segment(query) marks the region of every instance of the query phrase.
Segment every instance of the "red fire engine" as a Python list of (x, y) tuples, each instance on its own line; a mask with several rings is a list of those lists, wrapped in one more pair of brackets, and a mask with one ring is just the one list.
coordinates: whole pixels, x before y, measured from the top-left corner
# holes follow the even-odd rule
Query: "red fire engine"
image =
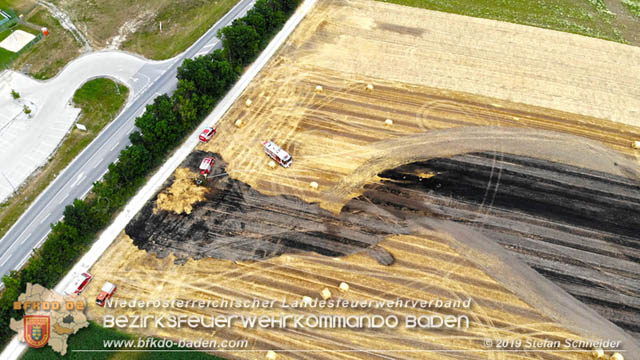
[(197, 185), (199, 185), (203, 184), (207, 177), (210, 173), (215, 162), (215, 159), (212, 157), (205, 157), (202, 161), (199, 168), (200, 174), (197, 178), (193, 179)]

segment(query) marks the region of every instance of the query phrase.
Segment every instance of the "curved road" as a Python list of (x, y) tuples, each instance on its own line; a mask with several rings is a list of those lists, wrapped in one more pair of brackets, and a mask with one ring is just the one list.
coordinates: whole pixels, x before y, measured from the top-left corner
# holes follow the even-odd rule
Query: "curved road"
[(106, 172), (110, 163), (116, 160), (121, 150), (129, 144), (128, 136), (135, 128), (134, 119), (143, 113), (146, 105), (152, 102), (154, 98), (160, 94), (173, 92), (177, 85), (177, 69), (184, 59), (199, 56), (221, 47), (221, 43), (216, 36), (218, 30), (230, 24), (235, 19), (244, 15), (253, 5), (256, 0), (242, 0), (224, 16), (185, 52), (172, 59), (172, 64), (159, 75), (152, 73), (158, 69), (152, 65), (145, 65), (138, 71), (137, 78), (146, 76), (157, 79), (143, 92), (111, 123), (97, 137), (41, 194), (0, 241), (0, 276), (7, 274), (12, 270), (21, 268), (30, 256), (33, 249), (38, 247), (44, 240), (50, 231), (50, 224), (62, 219), (65, 206), (70, 205), (75, 198), (83, 198), (90, 190), (94, 182), (99, 180)]

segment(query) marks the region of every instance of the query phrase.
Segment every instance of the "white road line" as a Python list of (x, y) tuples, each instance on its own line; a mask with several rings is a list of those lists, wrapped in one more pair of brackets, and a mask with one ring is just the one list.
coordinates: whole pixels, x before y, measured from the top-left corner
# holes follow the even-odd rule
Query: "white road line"
[(111, 151), (112, 151), (119, 145), (119, 141), (117, 142), (116, 143), (110, 150)]
[(40, 224), (44, 223), (49, 218), (51, 214), (48, 215), (44, 217), (42, 217), (42, 220), (38, 223)]
[(77, 179), (71, 187), (74, 187), (85, 177), (84, 172), (82, 172), (78, 175)]
[[(142, 89), (140, 90), (143, 90), (147, 85), (148, 84), (152, 82), (150, 77), (141, 72), (137, 72), (132, 78), (133, 81), (137, 83), (138, 80), (144, 80), (144, 84)], [(147, 79), (145, 80), (140, 78), (137, 76), (143, 76)], [(139, 92), (142, 93), (142, 91)]]
[(92, 187), (89, 187), (80, 197), (80, 199), (85, 199), (86, 195), (91, 191)]
[(10, 252), (11, 254), (11, 250), (17, 243), (18, 242), (13, 242), (13, 243), (6, 251), (5, 256), (7, 256)]
[(30, 257), (25, 257), (18, 265), (14, 270), (18, 270), (22, 268), (25, 263), (26, 263), (29, 258)]
[(105, 170), (96, 181), (98, 181), (102, 180), (104, 176), (109, 170), (108, 168), (106, 169)]
[[(50, 232), (52, 231), (50, 227), (49, 229), (40, 240), (37, 244), (35, 248), (33, 249), (35, 249), (39, 248), (47, 237)], [(29, 258), (31, 254), (28, 254), (26, 258)]]
[(102, 158), (100, 161), (95, 161), (94, 166), (91, 168), (94, 169), (102, 162)]
[[(30, 210), (44, 193), (43, 191), (30, 206), (27, 210), (28, 211)], [(45, 211), (49, 204), (45, 205), (47, 206), (43, 206), (43, 208), (36, 214), (35, 218), (37, 218), (41, 215), (43, 211)], [(27, 227), (16, 237), (19, 238), (28, 230), (28, 227)], [(18, 220), (19, 221), (25, 214), (24, 212)], [(1, 239), (0, 240), (4, 241), (6, 237), (6, 236)], [(54, 183), (58, 180), (57, 177), (54, 181)], [(54, 185), (53, 184), (53, 183), (49, 185), (50, 186)], [(64, 171), (63, 169), (63, 173), (66, 169), (66, 167)], [(30, 222), (33, 223), (33, 222), (34, 221)]]
[(69, 193), (67, 193), (58, 203), (58, 204), (62, 204), (66, 199), (69, 195)]
[(0, 266), (4, 266), (5, 264), (9, 259), (9, 257), (6, 258), (8, 259), (5, 259), (1, 264), (0, 262)]
[(27, 241), (32, 234), (32, 232), (30, 233), (24, 237), (24, 238), (20, 243), (20, 245), (25, 244), (23, 243)]

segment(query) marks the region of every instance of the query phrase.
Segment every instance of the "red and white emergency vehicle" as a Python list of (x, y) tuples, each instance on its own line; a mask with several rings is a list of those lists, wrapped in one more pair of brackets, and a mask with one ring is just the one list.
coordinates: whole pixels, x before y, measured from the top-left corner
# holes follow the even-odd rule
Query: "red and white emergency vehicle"
[(287, 152), (277, 145), (272, 141), (264, 141), (263, 144), (265, 153), (271, 157), (274, 160), (287, 169), (291, 165), (292, 161), (291, 156)]
[(92, 279), (92, 275), (88, 273), (82, 273), (74, 278), (73, 282), (66, 288), (64, 292), (68, 295), (75, 294), (81, 294), (82, 292), (91, 281)]
[(216, 133), (216, 128), (210, 127), (206, 127), (199, 136), (199, 140), (204, 143), (208, 142)]
[(195, 183), (198, 185), (202, 185), (206, 180), (211, 171), (213, 166), (216, 160), (212, 157), (205, 157), (202, 161), (199, 168), (200, 174), (199, 176), (194, 179)]
[(107, 282), (103, 285), (103, 286), (100, 293), (98, 295), (96, 299), (96, 304), (100, 306), (104, 306), (106, 300), (110, 299), (113, 295), (115, 291), (118, 288), (113, 283)]
[(207, 157), (202, 160), (202, 161), (199, 168), (201, 175), (205, 176), (209, 175), (215, 162), (215, 159), (211, 157)]

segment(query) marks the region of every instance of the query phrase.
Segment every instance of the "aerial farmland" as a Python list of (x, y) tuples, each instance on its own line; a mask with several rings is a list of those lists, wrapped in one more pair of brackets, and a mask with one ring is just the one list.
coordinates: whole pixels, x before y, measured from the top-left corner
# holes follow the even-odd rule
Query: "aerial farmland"
[[(279, 350), (278, 359), (487, 359), (487, 338), (518, 339), (525, 342), (610, 336), (622, 339), (628, 351), (635, 351), (640, 333), (640, 254), (637, 230), (640, 226), (639, 151), (632, 146), (640, 137), (640, 48), (531, 27), (362, 0), (320, 1), (221, 120), (212, 139), (197, 146), (90, 270), (97, 278), (88, 291), (108, 280), (118, 283), (119, 299), (160, 298), (169, 294), (182, 299), (273, 300), (314, 298), (363, 300), (428, 299), (473, 300), (469, 309), (377, 309), (375, 313), (402, 315), (442, 313), (471, 316), (469, 329), (431, 331), (387, 328), (375, 331), (224, 328), (213, 332), (205, 328), (143, 329), (140, 334), (171, 338), (249, 339), (250, 351), (225, 352), (223, 356), (236, 359), (263, 358), (269, 349)], [(541, 352), (532, 349), (503, 355), (509, 359), (591, 359), (590, 352), (553, 351)], [(294, 158), (290, 167), (280, 166), (264, 153), (263, 141), (271, 140)], [(252, 308), (246, 312), (257, 315), (279, 312), (299, 315), (310, 310)], [(203, 157), (215, 160), (202, 185), (195, 184)], [(90, 305), (88, 317), (98, 321), (108, 310)], [(183, 314), (208, 315), (213, 310), (189, 308)], [(162, 315), (163, 308), (123, 312)], [(335, 309), (327, 313), (354, 315), (363, 310)], [(442, 352), (438, 349), (472, 350), (468, 353)], [(214, 313), (233, 314), (235, 309), (215, 309)]]

